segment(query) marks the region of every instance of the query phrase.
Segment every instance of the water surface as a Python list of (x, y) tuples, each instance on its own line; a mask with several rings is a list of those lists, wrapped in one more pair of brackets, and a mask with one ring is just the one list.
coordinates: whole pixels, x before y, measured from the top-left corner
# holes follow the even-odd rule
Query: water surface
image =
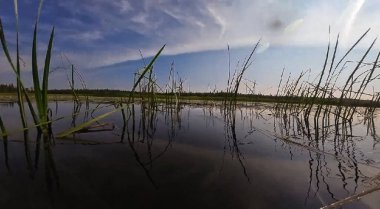
[[(220, 104), (210, 105), (201, 105), (189, 104), (177, 106), (160, 104), (153, 107), (148, 104), (134, 104), (125, 110), (126, 121), (124, 123), (122, 113), (118, 112), (98, 122), (96, 127), (63, 139), (44, 139), (32, 128), (26, 135), (18, 130), (20, 123), (17, 104), (1, 103), (0, 113), (10, 134), (7, 144), (0, 143), (0, 205), (6, 208), (318, 208), (372, 187), (379, 183), (370, 179), (380, 173), (380, 164), (379, 139), (376, 132), (379, 123), (375, 112), (371, 118), (364, 117), (365, 110), (358, 108), (352, 122), (347, 125), (341, 124), (336, 128), (333, 116), (307, 120), (290, 108), (280, 107), (273, 104), (243, 104), (231, 109)], [(53, 123), (52, 129), (55, 134), (115, 108), (112, 104), (78, 104), (70, 102), (50, 103), (52, 119), (60, 119)], [(379, 192), (375, 192), (358, 201), (346, 205), (342, 208), (379, 208), (380, 204)], [(25, 145), (25, 136), (28, 141)]]

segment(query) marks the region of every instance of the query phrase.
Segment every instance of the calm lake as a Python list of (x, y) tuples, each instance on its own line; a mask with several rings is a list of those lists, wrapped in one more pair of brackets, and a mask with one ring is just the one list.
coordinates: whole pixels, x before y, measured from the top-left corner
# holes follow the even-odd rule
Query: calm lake
[[(352, 123), (336, 126), (334, 122), (334, 107), (323, 106), (321, 116), (315, 119), (316, 106), (307, 121), (298, 110), (303, 107), (260, 103), (240, 104), (233, 108), (218, 104), (184, 104), (179, 106), (159, 104), (153, 105), (137, 103), (125, 109), (125, 122), (121, 111), (117, 112), (71, 137), (46, 139), (40, 136), (34, 128), (25, 133), (19, 130), (21, 126), (17, 103), (0, 103), (0, 114), (10, 135), (7, 141), (2, 140), (0, 144), (0, 207), (10, 209), (68, 208), (72, 209), (95, 208), (232, 208), (237, 209), (260, 208), (319, 208), (370, 188), (379, 183), (380, 165), (380, 139), (376, 131), (380, 126), (377, 109), (371, 117), (366, 117), (364, 108), (356, 108)], [(115, 109), (115, 105), (91, 103), (81, 105), (71, 102), (51, 102), (50, 107), (53, 121), (52, 132), (56, 134), (101, 114)], [(341, 208), (380, 208), (380, 190), (367, 195), (357, 201), (345, 205)], [(29, 116), (29, 126), (34, 121)]]

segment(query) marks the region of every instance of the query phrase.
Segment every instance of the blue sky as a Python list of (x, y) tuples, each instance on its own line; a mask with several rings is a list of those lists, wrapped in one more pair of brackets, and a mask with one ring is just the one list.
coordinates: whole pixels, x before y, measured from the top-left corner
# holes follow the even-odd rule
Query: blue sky
[[(316, 74), (321, 70), (329, 36), (328, 29), (331, 25), (331, 39), (335, 39), (337, 33), (341, 34), (340, 51), (341, 55), (364, 32), (371, 27), (371, 31), (354, 53), (352, 59), (361, 53), (380, 32), (380, 6), (380, 2), (375, 0), (322, 0), (318, 1), (296, 0), (270, 0), (266, 1), (252, 0), (130, 0), (45, 0), (41, 14), (38, 39), (40, 57), (44, 56), (50, 30), (54, 26), (56, 30), (53, 66), (55, 70), (51, 75), (51, 88), (69, 88), (66, 77), (68, 63), (73, 63), (83, 76), (89, 88), (129, 89), (131, 85), (133, 72), (143, 66), (140, 51), (146, 59), (155, 54), (163, 44), (167, 45), (155, 68), (158, 79), (162, 84), (167, 81), (171, 63), (174, 62), (175, 69), (185, 81), (185, 87), (195, 91), (206, 91), (215, 87), (219, 90), (224, 90), (228, 75), (228, 60), (227, 45), (231, 46), (231, 57), (232, 69), (247, 56), (257, 41), (261, 38), (261, 44), (258, 53), (254, 55), (254, 63), (247, 73), (246, 78), (257, 83), (257, 93), (270, 93), (276, 88), (283, 68), (286, 67), (286, 76), (290, 73), (295, 77), (303, 70), (312, 69)], [(19, 0), (19, 8), (24, 80), (31, 85), (30, 74), (30, 56), (33, 27), (37, 14), (38, 0)], [(10, 45), (14, 52), (15, 34), (15, 22), (13, 0), (0, 0), (0, 13)], [(14, 79), (2, 53), (0, 59), (0, 82), (10, 82)], [(375, 50), (380, 48), (376, 43)]]

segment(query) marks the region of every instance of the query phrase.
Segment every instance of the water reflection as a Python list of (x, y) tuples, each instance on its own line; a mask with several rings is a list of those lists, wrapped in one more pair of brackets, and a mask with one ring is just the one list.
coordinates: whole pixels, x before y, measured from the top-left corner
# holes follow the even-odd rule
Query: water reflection
[(10, 170), (9, 163), (8, 146), (8, 137), (5, 126), (4, 125), (2, 118), (0, 116), (0, 126), (1, 134), (3, 134), (2, 137), (3, 141), (4, 155), (5, 165), (8, 171)]
[[(34, 179), (41, 175), (38, 171), (42, 162), (47, 190), (51, 192), (63, 190), (61, 181), (68, 182), (68, 173), (77, 171), (68, 163), (62, 163), (62, 159), (72, 154), (91, 159), (98, 155), (105, 155), (101, 162), (108, 164), (123, 162), (124, 158), (116, 159), (111, 157), (124, 154), (130, 155), (138, 166), (138, 171), (131, 165), (118, 168), (123, 170), (130, 170), (136, 173), (142, 171), (152, 188), (160, 192), (170, 190), (169, 194), (176, 191), (176, 184), (168, 183), (162, 166), (177, 174), (189, 168), (187, 177), (196, 179), (198, 175), (222, 186), (231, 180), (234, 190), (238, 191), (243, 188), (256, 194), (252, 198), (262, 197), (256, 191), (276, 183), (279, 190), (282, 186), (286, 190), (292, 186), (289, 182), (297, 186), (297, 191), (288, 192), (287, 206), (280, 206), (275, 208), (291, 208), (293, 204), (299, 204), (306, 208), (325, 205), (354, 194), (374, 184), (374, 177), (379, 171), (379, 153), (376, 149), (380, 139), (376, 132), (377, 110), (368, 108), (343, 109), (329, 105), (313, 106), (311, 111), (299, 104), (230, 104), (216, 103), (212, 105), (203, 105), (172, 103), (165, 104), (142, 102), (128, 105), (121, 112), (80, 131), (75, 133), (72, 137), (61, 140), (54, 139), (53, 134), (43, 134), (39, 131), (23, 131), (22, 144), (26, 168), (30, 178)], [(66, 115), (71, 115), (66, 121), (60, 121), (49, 127), (50, 132), (75, 126), (79, 123), (95, 118), (99, 114), (117, 108), (120, 104), (98, 104), (74, 102), (72, 103), (54, 103), (55, 113), (50, 112), (49, 116), (53, 119)], [(17, 138), (3, 136), (3, 146), (5, 167), (10, 171), (12, 167), (12, 156), (19, 155), (8, 148), (20, 143)], [(194, 186), (194, 180), (184, 178), (180, 175), (172, 180), (178, 184), (188, 181), (192, 183), (186, 186)], [(71, 153), (56, 153), (55, 150), (66, 149), (80, 149), (79, 154)], [(215, 184), (196, 182), (206, 187), (197, 192), (209, 191)], [(107, 188), (112, 191), (114, 183), (121, 181), (116, 175)], [(368, 208), (359, 202), (346, 208)], [(276, 171), (276, 167), (285, 167), (289, 174)], [(103, 170), (98, 173), (86, 173), (102, 179)], [(230, 201), (235, 206), (248, 200)], [(112, 147), (114, 151), (108, 155), (102, 154)], [(36, 140), (30, 140), (29, 135), (36, 133)], [(264, 195), (283, 195), (272, 191)], [(267, 202), (271, 200), (263, 198), (255, 201)], [(137, 181), (132, 185), (137, 186), (144, 183)], [(196, 161), (200, 155), (205, 162)], [(215, 172), (208, 170), (216, 164)], [(8, 110), (17, 109), (12, 106), (7, 106)], [(83, 154), (92, 150), (97, 150), (93, 153)], [(1, 180), (7, 178), (0, 173)], [(33, 159), (33, 146), (35, 150)], [(222, 190), (226, 194), (230, 192)]]
[(380, 141), (380, 137), (378, 135), (376, 131), (375, 122), (375, 121), (374, 117), (365, 117), (362, 123), (367, 125), (367, 130), (366, 134), (372, 136), (373, 140), (373, 144), (372, 148), (375, 150), (377, 145), (378, 145)]
[[(374, 124), (375, 118), (373, 114), (370, 115), (360, 112), (361, 109), (346, 107), (342, 111), (342, 107), (335, 107), (327, 105), (320, 105), (315, 108), (313, 117), (307, 113), (298, 111), (298, 108), (292, 108), (292, 105), (285, 104), (283, 105), (277, 105), (274, 111), (276, 111), (274, 119), (274, 133), (277, 133), (282, 139), (286, 139), (290, 138), (293, 142), (307, 149), (309, 156), (309, 186), (305, 201), (311, 196), (311, 189), (313, 188), (315, 197), (320, 191), (322, 186), (324, 186), (331, 199), (337, 201), (336, 194), (331, 190), (329, 181), (334, 178), (339, 177), (341, 181), (341, 186), (346, 195), (351, 195), (356, 194), (360, 183), (368, 182), (371, 177), (363, 173), (359, 168), (359, 164), (371, 167), (379, 168), (371, 157), (365, 155), (361, 147), (363, 142), (368, 143), (366, 135), (354, 135), (354, 127), (365, 128), (361, 125), (367, 125), (367, 134), (372, 136), (376, 131)], [(336, 161), (326, 162), (326, 155), (333, 155)], [(353, 121), (353, 111), (357, 111), (357, 119)], [(376, 141), (371, 148), (375, 149)], [(363, 112), (369, 112), (365, 108)], [(364, 118), (359, 116), (365, 115)], [(338, 183), (335, 180), (334, 184)]]
[(5, 102), (1, 101), (0, 103), (0, 107), (9, 108), (11, 108), (15, 106), (16, 102)]
[[(247, 180), (250, 184), (250, 178), (247, 172), (247, 169), (244, 163), (244, 156), (241, 150), (240, 151), (240, 146), (245, 144), (243, 143), (237, 135), (236, 130), (236, 121), (237, 111), (239, 111), (242, 121), (245, 121), (245, 118), (243, 117), (243, 113), (240, 108), (239, 110), (235, 104), (231, 104), (229, 105), (225, 105), (223, 109), (224, 126), (225, 138), (226, 140), (224, 148), (224, 154), (223, 154), (225, 157), (226, 149), (227, 145), (232, 158), (236, 157), (236, 158), (241, 166), (244, 175), (247, 179)], [(252, 131), (252, 125), (250, 128), (251, 128)]]
[[(127, 109), (127, 116), (124, 108), (122, 111), (123, 122), (123, 127), (121, 137), (121, 143), (124, 143), (124, 138), (126, 134), (127, 136), (128, 144), (133, 153), (136, 160), (141, 167), (144, 171), (147, 177), (154, 187), (158, 189), (158, 185), (153, 178), (151, 174), (151, 170), (153, 169), (153, 163), (167, 152), (170, 146), (175, 135), (175, 129), (177, 121), (173, 116), (174, 115), (178, 117), (180, 109), (175, 109), (176, 113), (172, 111), (164, 111), (165, 115), (165, 121), (167, 126), (170, 127), (170, 131), (168, 133), (167, 143), (162, 150), (157, 150), (152, 148), (155, 139), (154, 137), (157, 130), (157, 121), (158, 123), (157, 113), (160, 111), (158, 106), (152, 106), (148, 103), (143, 103), (139, 106), (140, 112), (139, 117), (136, 116), (136, 109), (135, 104), (130, 105)], [(147, 149), (141, 152), (137, 150), (136, 147), (144, 143)], [(180, 124), (178, 127), (180, 128)]]

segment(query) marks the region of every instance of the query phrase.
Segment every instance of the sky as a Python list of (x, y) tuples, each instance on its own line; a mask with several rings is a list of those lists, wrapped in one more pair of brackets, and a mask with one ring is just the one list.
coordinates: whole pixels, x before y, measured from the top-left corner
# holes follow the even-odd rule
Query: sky
[[(273, 93), (277, 87), (283, 68), (286, 76), (290, 74), (296, 78), (302, 71), (310, 69), (317, 74), (321, 71), (329, 39), (333, 43), (339, 32), (340, 36), (338, 55), (342, 55), (367, 29), (372, 29), (352, 54), (351, 60), (360, 56), (380, 32), (380, 0), (271, 0), (265, 1), (251, 0), (85, 0), (44, 0), (39, 21), (38, 40), (39, 66), (42, 68), (50, 31), (55, 27), (55, 33), (50, 88), (69, 88), (67, 77), (71, 63), (83, 77), (87, 88), (129, 89), (133, 81), (133, 73), (142, 68), (162, 46), (167, 44), (154, 69), (161, 86), (167, 82), (172, 63), (179, 76), (185, 81), (185, 90), (197, 91), (224, 90), (227, 82), (230, 56), (231, 70), (237, 69), (260, 39), (260, 45), (254, 56), (253, 63), (245, 75), (245, 83), (256, 83), (257, 93)], [(23, 78), (27, 84), (31, 85), (31, 45), (34, 24), (36, 20), (38, 8), (38, 0), (18, 0), (18, 8)], [(15, 10), (12, 0), (0, 0), (0, 15), (11, 52), (15, 53)], [(3, 54), (0, 54), (0, 83), (10, 83), (15, 79)], [(380, 45), (375, 43), (373, 55), (380, 49)], [(231, 49), (228, 53), (227, 46)]]

